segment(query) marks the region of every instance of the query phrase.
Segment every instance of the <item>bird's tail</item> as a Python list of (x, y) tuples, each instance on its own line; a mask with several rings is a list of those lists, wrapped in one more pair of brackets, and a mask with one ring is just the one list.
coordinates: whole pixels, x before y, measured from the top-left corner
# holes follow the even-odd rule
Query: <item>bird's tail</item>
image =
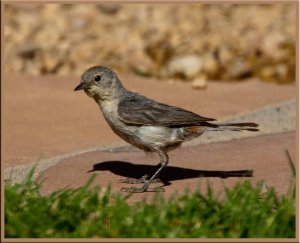
[(258, 124), (250, 122), (246, 123), (233, 123), (217, 124), (207, 123), (205, 130), (206, 131), (243, 131), (243, 130), (250, 131), (259, 131), (258, 126)]

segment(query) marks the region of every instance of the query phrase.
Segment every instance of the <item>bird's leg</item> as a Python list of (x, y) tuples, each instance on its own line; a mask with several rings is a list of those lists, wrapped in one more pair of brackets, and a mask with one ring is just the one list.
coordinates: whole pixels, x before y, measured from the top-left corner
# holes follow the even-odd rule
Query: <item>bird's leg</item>
[[(143, 183), (142, 184), (146, 183), (149, 179), (150, 178), (149, 174), (151, 175), (152, 174), (157, 171), (157, 170), (161, 165), (161, 163), (160, 163), (156, 166), (155, 167), (152, 172), (144, 175), (141, 177), (137, 179), (138, 178), (131, 178), (129, 177), (124, 179), (120, 179), (119, 178), (118, 183), (133, 184), (139, 184)], [(159, 179), (155, 179), (150, 182), (152, 183), (161, 183), (163, 182)]]
[(167, 165), (169, 161), (169, 158), (166, 152), (159, 150), (158, 151), (160, 158), (160, 163), (161, 165), (157, 170), (151, 177), (149, 180), (145, 180), (143, 187), (139, 188), (132, 187), (130, 188), (122, 188), (121, 190), (123, 191), (136, 193), (137, 192), (153, 191), (157, 191), (157, 189), (156, 188), (152, 189), (148, 189), (150, 183), (151, 183), (155, 180), (158, 175)]

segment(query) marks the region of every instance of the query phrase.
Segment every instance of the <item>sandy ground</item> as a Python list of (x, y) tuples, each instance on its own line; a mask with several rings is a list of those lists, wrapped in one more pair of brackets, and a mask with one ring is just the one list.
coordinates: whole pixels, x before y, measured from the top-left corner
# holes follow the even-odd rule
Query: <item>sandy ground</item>
[[(113, 133), (105, 121), (97, 105), (83, 93), (73, 92), (74, 87), (79, 83), (79, 77), (60, 77), (52, 76), (40, 77), (6, 74), (2, 83), (3, 97), (3, 105), (2, 109), (3, 121), (2, 137), (4, 142), (2, 146), (2, 160), (5, 168), (28, 163), (86, 149), (105, 146), (126, 145), (123, 141)], [(202, 91), (195, 90), (181, 82), (170, 84), (152, 79), (143, 79), (132, 76), (120, 75), (126, 87), (131, 90), (139, 92), (149, 97), (165, 103), (181, 107), (190, 110), (203, 116), (216, 118), (220, 120), (253, 112), (264, 107), (295, 99), (296, 93), (295, 84), (287, 85), (278, 85), (260, 82), (255, 80), (237, 83), (228, 83), (210, 82), (208, 88)], [(257, 122), (262, 123), (263, 116), (254, 118)], [(281, 127), (282, 123), (277, 125)]]
[[(159, 160), (155, 155), (149, 156), (127, 145), (114, 134), (105, 122), (97, 106), (83, 93), (73, 92), (74, 87), (79, 83), (78, 78), (48, 76), (44, 77), (20, 76), (6, 73), (3, 84), (3, 96), (2, 159), (5, 170), (5, 177), (18, 181), (22, 180), (30, 168), (38, 161), (36, 176), (41, 176), (47, 178), (43, 184), (42, 193), (48, 193), (68, 186), (75, 187), (83, 185), (92, 173), (87, 171), (93, 170), (98, 175), (94, 183), (100, 186), (112, 185), (113, 191), (118, 192), (121, 187), (128, 186), (116, 181), (122, 178), (131, 177), (137, 178), (152, 170)], [(224, 186), (231, 186), (238, 181), (249, 179), (254, 183), (263, 179), (267, 186), (274, 186), (277, 192), (281, 194), (287, 190), (291, 176), (285, 150), (288, 149), (294, 159), (296, 159), (296, 109), (295, 104), (296, 88), (293, 84), (281, 86), (252, 80), (238, 83), (220, 83), (210, 82), (208, 88), (202, 91), (194, 90), (180, 81), (172, 84), (151, 79), (146, 80), (132, 76), (120, 75), (126, 87), (157, 100), (187, 109), (208, 117), (214, 117), (221, 121), (252, 121), (260, 124), (261, 132), (255, 133), (248, 132), (238, 133), (209, 133), (186, 144), (180, 149), (170, 152), (170, 166), (162, 172), (161, 178), (165, 183), (165, 195), (181, 192), (188, 186), (192, 191), (199, 186), (204, 188), (206, 181), (210, 181), (221, 195)], [(132, 195), (131, 201), (139, 200), (152, 193)]]

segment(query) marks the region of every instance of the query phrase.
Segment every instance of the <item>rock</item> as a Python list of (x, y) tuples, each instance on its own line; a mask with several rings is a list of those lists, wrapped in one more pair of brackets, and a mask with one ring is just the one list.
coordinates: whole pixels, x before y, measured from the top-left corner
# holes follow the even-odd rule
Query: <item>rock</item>
[(268, 34), (262, 43), (262, 49), (265, 54), (266, 55), (275, 60), (279, 60), (283, 59), (286, 55), (286, 52), (281, 48), (284, 44), (286, 41), (286, 37), (280, 33), (279, 32), (275, 32), (275, 33)]
[(275, 75), (275, 71), (273, 67), (271, 66), (265, 66), (261, 68), (259, 72), (259, 77), (266, 81), (272, 81), (272, 80)]
[(262, 68), (261, 73), (260, 73), (263, 80), (267, 81), (281, 83), (286, 83), (291, 82), (291, 78), (289, 74), (288, 66), (285, 64), (279, 64), (275, 66), (269, 66)]
[(229, 79), (235, 79), (235, 80), (239, 79), (243, 79), (249, 77), (253, 73), (253, 69), (251, 65), (244, 60), (240, 58), (236, 58), (230, 65), (229, 63), (227, 70), (228, 74), (227, 74)]
[(230, 60), (234, 59), (232, 58), (234, 57), (232, 52), (226, 47), (221, 47), (219, 50), (219, 58), (220, 62), (222, 65), (226, 65), (226, 62), (227, 64)]
[(288, 68), (286, 64), (278, 64), (276, 67), (276, 73), (278, 81), (284, 82), (287, 78), (288, 74)]
[(43, 60), (42, 63), (42, 72), (45, 73), (54, 73), (61, 64), (60, 60), (51, 55), (47, 55), (45, 56), (44, 56), (42, 60)]
[(174, 50), (171, 44), (168, 40), (168, 38), (167, 34), (157, 39), (152, 40), (148, 41), (147, 42), (144, 49), (145, 52), (153, 61), (155, 63), (158, 65), (162, 65), (168, 62), (172, 56), (174, 51)]
[(120, 10), (121, 6), (120, 4), (114, 3), (101, 3), (97, 4), (98, 8), (104, 13), (107, 14), (111, 14), (111, 15), (115, 14)]
[(209, 53), (203, 56), (203, 71), (210, 77), (216, 77), (219, 71), (219, 66), (217, 58), (211, 53)]
[(146, 54), (142, 52), (138, 52), (129, 57), (128, 63), (131, 69), (132, 70), (137, 74), (143, 76), (150, 76), (152, 71), (153, 63), (149, 56), (145, 55)]
[(207, 81), (204, 79), (200, 79), (198, 80), (194, 80), (192, 84), (192, 88), (195, 89), (205, 89), (207, 86)]
[(167, 68), (171, 76), (178, 77), (182, 77), (188, 79), (192, 79), (196, 77), (198, 75), (202, 68), (202, 60), (199, 56), (195, 55), (189, 55), (185, 56), (181, 56), (171, 59), (167, 66)]
[(27, 59), (33, 59), (36, 55), (39, 50), (39, 48), (36, 44), (32, 43), (25, 43), (24, 45), (20, 46), (21, 47), (17, 50), (18, 56), (19, 54), (22, 58)]

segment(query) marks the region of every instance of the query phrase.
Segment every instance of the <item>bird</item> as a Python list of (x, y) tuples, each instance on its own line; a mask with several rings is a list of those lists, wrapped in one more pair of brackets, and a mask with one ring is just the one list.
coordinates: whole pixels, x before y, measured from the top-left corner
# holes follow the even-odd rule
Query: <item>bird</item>
[(80, 84), (75, 87), (74, 91), (78, 91), (82, 90), (96, 102), (102, 112), (105, 119), (111, 128), (117, 135), (128, 143), (138, 148), (147, 152), (154, 152), (158, 154), (160, 158), (160, 162), (156, 171), (151, 175), (147, 174), (138, 179), (132, 178), (123, 181), (132, 184), (142, 183), (142, 187), (137, 187), (121, 188), (122, 191), (134, 193), (139, 193), (149, 191), (155, 191), (155, 188), (148, 188), (150, 184), (157, 181), (158, 176), (163, 169), (168, 165), (169, 161), (168, 152), (179, 147), (183, 142), (191, 140), (201, 135), (207, 131), (259, 131), (258, 124), (252, 122), (215, 124), (216, 119), (204, 117), (190, 111), (177, 107), (155, 101), (138, 93), (127, 90), (123, 85), (115, 71), (108, 67), (104, 66), (94, 66), (89, 68), (81, 75)]

